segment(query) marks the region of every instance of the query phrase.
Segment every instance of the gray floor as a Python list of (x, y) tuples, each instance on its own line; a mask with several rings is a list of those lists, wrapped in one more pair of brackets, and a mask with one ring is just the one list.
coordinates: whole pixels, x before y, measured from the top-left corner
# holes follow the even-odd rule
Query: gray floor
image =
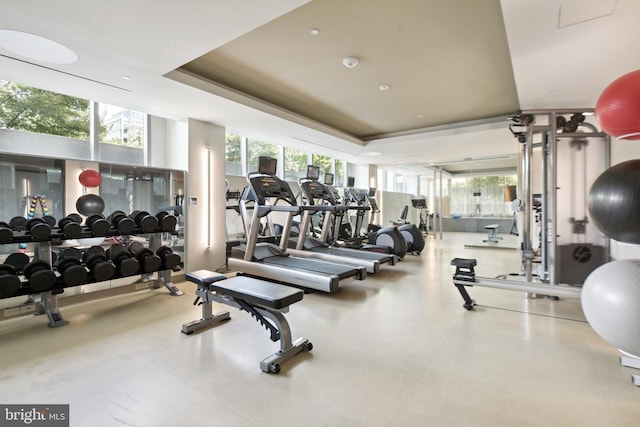
[[(302, 354), (285, 365), (279, 375), (265, 374), (259, 370), (259, 361), (279, 348), (247, 313), (230, 308), (232, 321), (190, 336), (179, 333), (181, 324), (199, 317), (199, 308), (192, 306), (194, 287), (189, 283), (178, 284), (187, 295), (173, 298), (165, 289), (147, 290), (64, 308), (63, 313), (70, 325), (50, 330), (42, 317), (26, 317), (0, 322), (0, 403), (70, 403), (72, 426), (274, 426), (634, 426), (640, 425), (640, 389), (631, 383), (632, 369), (619, 366), (617, 350), (599, 338), (585, 321), (578, 300), (525, 299), (522, 293), (479, 288), (470, 289), (479, 306), (473, 311), (464, 311), (460, 297), (451, 283), (453, 257), (477, 257), (479, 275), (490, 276), (519, 271), (519, 252), (512, 250), (465, 248), (465, 244), (481, 244), (485, 234), (447, 233), (442, 240), (430, 237), (422, 256), (407, 256), (405, 261), (365, 280), (344, 287), (338, 295), (308, 294), (287, 315), (296, 336), (304, 335), (314, 343), (314, 351)], [(505, 238), (504, 246), (516, 244)]]

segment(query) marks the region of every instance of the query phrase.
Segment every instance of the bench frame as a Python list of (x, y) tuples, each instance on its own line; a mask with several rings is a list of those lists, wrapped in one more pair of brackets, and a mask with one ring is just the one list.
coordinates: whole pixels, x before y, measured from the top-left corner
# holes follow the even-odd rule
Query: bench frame
[[(202, 315), (200, 319), (189, 322), (182, 325), (182, 333), (189, 335), (196, 331), (204, 329), (230, 319), (230, 312), (224, 311), (214, 314), (212, 304), (216, 302), (231, 306), (248, 312), (271, 333), (271, 341), (280, 341), (280, 349), (260, 362), (260, 368), (264, 373), (280, 373), (280, 365), (302, 351), (309, 351), (314, 347), (309, 340), (301, 337), (294, 341), (289, 324), (283, 313), (288, 313), (290, 303), (284, 303), (280, 308), (274, 308), (274, 304), (260, 303), (260, 298), (243, 292), (242, 286), (235, 286), (239, 281), (233, 278), (227, 279), (226, 275), (205, 270), (200, 270), (186, 274), (186, 279), (197, 284), (195, 305), (201, 305)], [(273, 288), (286, 288), (300, 293), (300, 298), (295, 301), (302, 299), (303, 290), (247, 277), (242, 277), (243, 281), (249, 280), (257, 284)]]

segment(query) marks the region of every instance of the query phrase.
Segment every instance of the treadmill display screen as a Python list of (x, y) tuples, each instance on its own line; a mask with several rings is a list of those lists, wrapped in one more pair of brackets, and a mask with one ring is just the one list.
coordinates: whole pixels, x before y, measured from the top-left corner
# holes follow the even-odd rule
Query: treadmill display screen
[(259, 156), (258, 161), (258, 173), (268, 175), (276, 175), (277, 163), (277, 159), (272, 158), (263, 156)]
[(307, 166), (307, 171), (306, 178), (310, 180), (317, 181), (319, 180), (320, 174), (320, 168), (316, 166), (310, 165)]

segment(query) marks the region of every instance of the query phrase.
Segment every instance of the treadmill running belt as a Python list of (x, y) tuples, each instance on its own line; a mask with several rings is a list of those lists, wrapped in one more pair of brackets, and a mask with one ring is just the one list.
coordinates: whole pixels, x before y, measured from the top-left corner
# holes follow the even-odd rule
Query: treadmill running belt
[(338, 276), (341, 279), (345, 279), (358, 274), (358, 270), (352, 267), (328, 262), (319, 262), (315, 260), (291, 257), (291, 256), (284, 257), (278, 256), (268, 257), (263, 259), (263, 263), (285, 266), (293, 269), (297, 269)]

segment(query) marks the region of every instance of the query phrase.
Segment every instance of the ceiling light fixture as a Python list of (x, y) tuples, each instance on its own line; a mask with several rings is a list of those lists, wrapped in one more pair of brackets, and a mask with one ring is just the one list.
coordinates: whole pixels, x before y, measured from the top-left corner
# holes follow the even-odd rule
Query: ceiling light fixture
[(78, 59), (77, 54), (70, 49), (52, 40), (36, 35), (19, 31), (9, 30), (0, 30), (0, 47), (15, 54), (32, 60), (61, 65), (75, 63)]
[(131, 80), (131, 77), (128, 75), (122, 75), (121, 77), (125, 80)]
[(344, 66), (351, 69), (357, 66), (360, 60), (356, 57), (350, 56), (346, 56), (348, 57), (343, 58), (342, 62)]
[(379, 86), (379, 90), (382, 91), (386, 91), (390, 89), (390, 86), (386, 84), (382, 84)]
[(315, 36), (320, 34), (320, 30), (316, 28), (314, 28), (310, 30), (310, 34)]

